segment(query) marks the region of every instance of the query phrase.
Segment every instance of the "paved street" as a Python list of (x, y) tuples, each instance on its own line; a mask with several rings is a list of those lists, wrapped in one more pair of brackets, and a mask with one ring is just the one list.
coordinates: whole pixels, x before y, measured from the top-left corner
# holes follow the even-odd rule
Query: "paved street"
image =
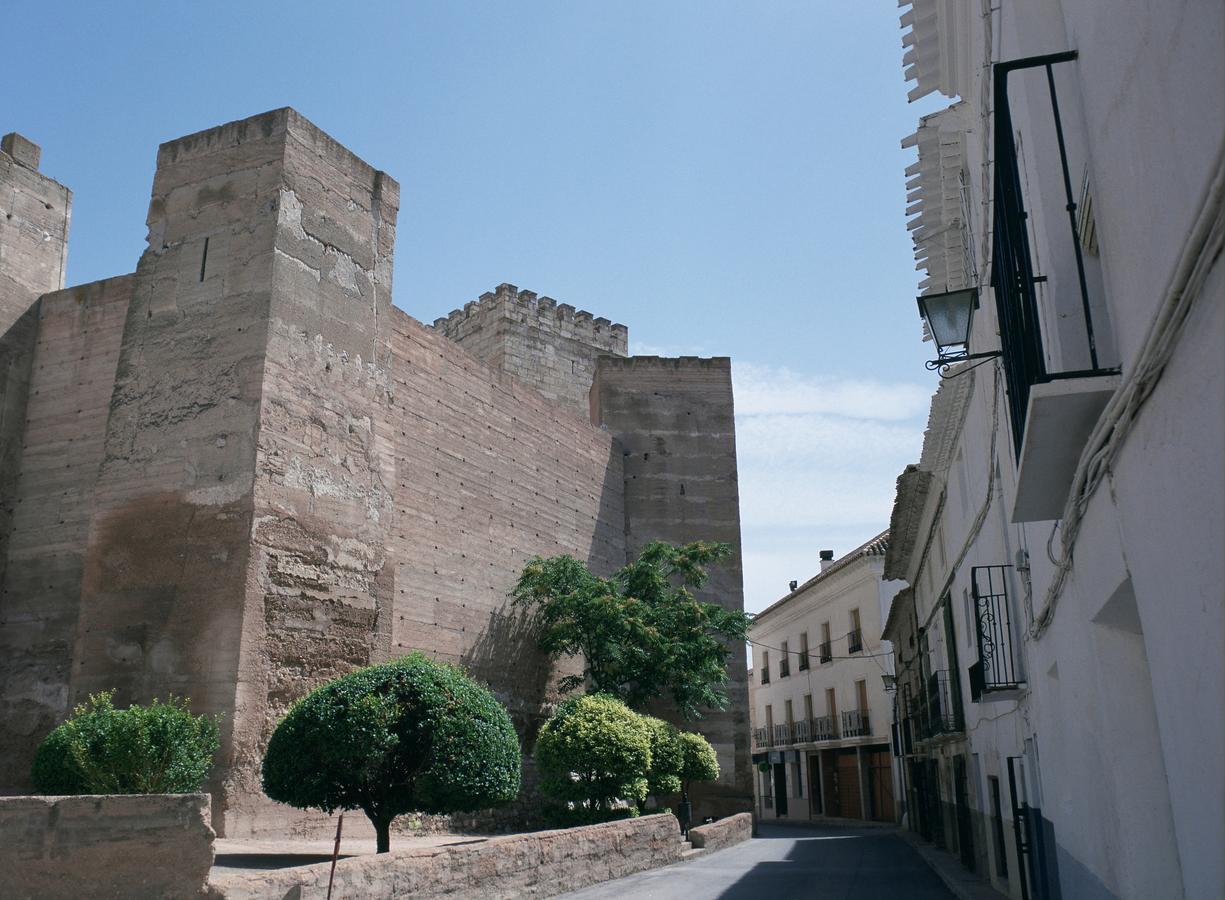
[(759, 837), (741, 845), (661, 869), (657, 869), (564, 895), (569, 900), (596, 900), (609, 897), (618, 900), (740, 900), (775, 900), (841, 898), (852, 900), (910, 900), (944, 900), (953, 896), (911, 847), (889, 830), (824, 827), (808, 828), (761, 825)]

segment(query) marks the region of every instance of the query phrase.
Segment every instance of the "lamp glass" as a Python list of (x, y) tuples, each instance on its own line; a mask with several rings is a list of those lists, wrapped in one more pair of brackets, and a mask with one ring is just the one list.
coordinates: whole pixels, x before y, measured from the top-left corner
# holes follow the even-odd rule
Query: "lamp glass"
[(973, 311), (977, 298), (974, 288), (926, 296), (918, 299), (921, 314), (926, 321), (937, 346), (938, 352), (942, 355), (952, 349), (967, 351)]

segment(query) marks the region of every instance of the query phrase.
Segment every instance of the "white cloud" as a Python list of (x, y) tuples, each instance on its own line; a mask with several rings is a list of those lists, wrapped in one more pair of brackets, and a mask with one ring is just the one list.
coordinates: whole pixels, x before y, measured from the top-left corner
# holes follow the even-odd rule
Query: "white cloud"
[(922, 385), (820, 376), (816, 377), (799, 374), (788, 368), (737, 362), (732, 365), (737, 412), (744, 415), (779, 414), (832, 414), (861, 419), (901, 420), (925, 415), (931, 392)]
[(898, 473), (919, 456), (930, 396), (929, 388), (919, 384), (804, 375), (783, 367), (733, 362), (747, 610), (760, 610), (784, 594), (788, 580), (806, 580), (819, 570), (818, 549), (832, 549), (840, 556), (888, 526)]

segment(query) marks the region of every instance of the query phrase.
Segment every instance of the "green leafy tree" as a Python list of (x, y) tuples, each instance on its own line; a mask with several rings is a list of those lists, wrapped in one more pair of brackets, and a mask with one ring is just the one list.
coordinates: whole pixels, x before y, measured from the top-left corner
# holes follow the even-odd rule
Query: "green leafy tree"
[(654, 541), (644, 548), (637, 559), (606, 579), (597, 577), (571, 556), (532, 559), (525, 567), (513, 592), (516, 604), (534, 609), (541, 627), (540, 648), (554, 656), (581, 656), (586, 664), (582, 675), (567, 676), (559, 686), (566, 693), (589, 681), (593, 690), (618, 697), (635, 709), (642, 709), (651, 699), (667, 695), (687, 718), (700, 718), (701, 710), (726, 708), (727, 659), (732, 650), (743, 646), (750, 620), (744, 613), (697, 600), (692, 592), (707, 583), (707, 567), (730, 556), (731, 548), (726, 543), (696, 542), (680, 546)]
[(36, 750), (31, 775), (36, 792), (56, 795), (186, 793), (198, 790), (209, 774), (219, 743), (217, 718), (191, 715), (187, 699), (171, 697), (164, 703), (155, 700), (147, 706), (134, 705), (122, 710), (113, 706), (113, 691), (91, 695), (87, 702), (76, 707), (71, 718), (52, 731)]
[(435, 663), (418, 652), (389, 663), (358, 670), (322, 686), (295, 703), (273, 733), (263, 763), (263, 785), (268, 797), (301, 808), (363, 810), (376, 830), (378, 853), (389, 851), (390, 825), (395, 817), (406, 812), (445, 813), (485, 809), (511, 801), (518, 795), (521, 782), (521, 755), (517, 736), (508, 714), (491, 693), (456, 667)]
[(613, 696), (594, 694), (566, 699), (542, 727), (537, 738), (535, 757), (542, 778), (541, 789), (544, 794), (565, 805), (570, 804), (599, 813), (608, 813), (620, 799), (634, 804), (646, 797), (651, 760), (651, 731), (645, 720)]
[(693, 782), (711, 782), (718, 779), (720, 771), (716, 752), (704, 736), (693, 732), (680, 732), (679, 737), (682, 753), (682, 760), (679, 773), (684, 792), (688, 793)]
[[(650, 734), (651, 763), (647, 773), (647, 794), (656, 797), (679, 793), (681, 789), (680, 773), (683, 765), (683, 745), (680, 739), (681, 733), (671, 724), (663, 720), (648, 716), (641, 716)], [(641, 810), (645, 802), (644, 797), (638, 806)]]

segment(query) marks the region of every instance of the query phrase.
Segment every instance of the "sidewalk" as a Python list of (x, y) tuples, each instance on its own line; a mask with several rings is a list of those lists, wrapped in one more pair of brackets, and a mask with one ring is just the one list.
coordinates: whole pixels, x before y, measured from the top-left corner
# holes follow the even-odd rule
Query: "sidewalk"
[(997, 891), (984, 879), (978, 875), (967, 870), (956, 858), (926, 842), (917, 833), (898, 827), (897, 834), (913, 848), (953, 894), (961, 900), (1006, 900), (1006, 895)]

